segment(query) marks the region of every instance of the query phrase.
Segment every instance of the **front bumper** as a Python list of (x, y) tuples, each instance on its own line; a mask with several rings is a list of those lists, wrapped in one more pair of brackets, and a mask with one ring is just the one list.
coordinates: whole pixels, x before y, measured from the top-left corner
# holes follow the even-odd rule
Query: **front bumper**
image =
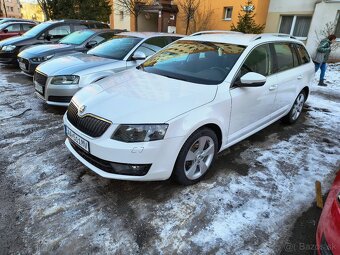
[(35, 70), (40, 63), (34, 63), (32, 62), (28, 59), (20, 57), (18, 57), (18, 61), (20, 69), (25, 73), (31, 75), (33, 75)]
[(0, 63), (7, 64), (17, 64), (17, 53), (15, 51), (11, 52), (5, 52), (0, 50)]
[(40, 84), (36, 84), (38, 83), (34, 81), (34, 85), (37, 86), (39, 85), (43, 87), (43, 93), (42, 93), (36, 89), (35, 91), (37, 96), (41, 99), (45, 101), (48, 105), (61, 106), (65, 106), (66, 108), (69, 104), (74, 94), (80, 89), (78, 85), (54, 85), (50, 84), (51, 77), (50, 79), (50, 76), (47, 80), (46, 85)]
[(179, 137), (150, 142), (136, 143), (126, 143), (109, 139), (118, 125), (112, 124), (102, 136), (98, 138), (94, 138), (90, 137), (76, 129), (68, 120), (65, 113), (64, 118), (64, 124), (71, 130), (84, 139), (89, 142), (90, 153), (85, 152), (100, 160), (110, 162), (116, 162), (120, 164), (150, 165), (150, 167), (145, 175), (141, 176), (121, 174), (115, 174), (105, 171), (105, 167), (103, 167), (84, 156), (82, 152), (77, 152), (81, 148), (74, 148), (75, 145), (67, 138), (65, 142), (66, 146), (74, 156), (86, 166), (99, 175), (105, 178), (136, 181), (147, 181), (166, 180), (171, 176), (173, 168), (179, 152), (182, 146), (184, 138), (183, 137)]

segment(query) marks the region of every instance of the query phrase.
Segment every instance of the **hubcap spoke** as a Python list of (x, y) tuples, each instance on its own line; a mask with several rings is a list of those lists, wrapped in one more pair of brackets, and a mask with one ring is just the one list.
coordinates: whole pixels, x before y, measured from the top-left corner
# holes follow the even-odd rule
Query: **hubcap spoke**
[(201, 155), (203, 156), (201, 157), (206, 157), (213, 153), (214, 153), (214, 145), (212, 144), (210, 144), (208, 148), (203, 151)]
[(195, 174), (196, 173), (198, 164), (195, 162), (191, 167), (186, 173), (187, 177), (191, 179), (193, 179)]
[(189, 150), (185, 160), (185, 162), (189, 161), (193, 161), (196, 157), (195, 153), (190, 150)]
[(206, 172), (208, 168), (205, 162), (202, 160), (199, 164), (200, 174), (202, 175)]

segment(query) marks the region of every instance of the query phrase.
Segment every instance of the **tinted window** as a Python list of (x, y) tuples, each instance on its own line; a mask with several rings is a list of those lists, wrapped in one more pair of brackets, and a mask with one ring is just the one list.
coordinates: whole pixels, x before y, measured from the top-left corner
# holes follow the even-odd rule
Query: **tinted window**
[(273, 65), (269, 46), (268, 44), (266, 45), (262, 45), (254, 49), (248, 56), (241, 68), (241, 76), (249, 72), (255, 72), (261, 74), (265, 76), (271, 75), (273, 72), (272, 67)]
[(300, 45), (301, 44), (296, 44), (296, 48), (300, 59), (302, 63), (302, 64), (309, 63), (310, 61), (310, 57), (307, 51), (304, 46)]
[(179, 40), (161, 50), (149, 59), (142, 65), (139, 68), (147, 72), (153, 73), (175, 79), (188, 81), (190, 82), (202, 84), (218, 84), (223, 82), (238, 59), (244, 50), (245, 47), (236, 45), (220, 43), (189, 41)]
[(70, 32), (71, 30), (69, 25), (61, 25), (63, 26), (59, 26), (52, 28), (54, 29), (49, 30), (48, 33), (52, 38), (56, 39), (54, 38), (62, 38), (67, 35), (71, 33)]
[(13, 24), (8, 26), (5, 28), (9, 31), (7, 32), (20, 32), (21, 30), (20, 24)]
[(294, 66), (295, 67), (300, 65), (299, 60), (296, 49), (295, 48), (293, 44), (288, 45), (290, 46), (293, 56), (293, 60)]
[(89, 51), (88, 52), (87, 54), (99, 56), (109, 58), (120, 60), (124, 59), (125, 56), (142, 40), (141, 38), (124, 36), (115, 36), (114, 38), (100, 45)]
[(83, 30), (88, 28), (86, 25), (76, 24), (74, 26), (74, 31), (76, 31)]
[(51, 26), (51, 23), (47, 23), (49, 22), (45, 23), (42, 23), (34, 27), (25, 33), (24, 32), (23, 36), (27, 36), (32, 37), (37, 36), (39, 34), (44, 30), (50, 26)]
[(90, 30), (81, 30), (83, 31), (78, 31), (74, 32), (67, 36), (62, 39), (59, 43), (66, 44), (79, 45), (83, 43), (88, 39), (94, 34), (94, 32)]
[(293, 68), (294, 66), (293, 54), (289, 45), (287, 44), (274, 44), (274, 48), (276, 53), (278, 65), (277, 68), (277, 72), (279, 72), (287, 70)]
[(34, 27), (36, 25), (30, 24), (24, 24), (22, 25), (23, 27), (23, 31), (27, 31)]
[(108, 40), (113, 39), (113, 38), (115, 34), (114, 32), (110, 32), (106, 33), (103, 33), (98, 35), (91, 39), (91, 41), (95, 41), (99, 44)]
[(159, 49), (165, 47), (169, 43), (167, 39), (168, 38), (162, 37), (153, 37), (155, 38), (151, 38), (145, 41), (143, 44), (149, 44), (147, 45), (157, 46)]
[(171, 42), (177, 41), (177, 40), (181, 38), (182, 37), (177, 37), (173, 36), (175, 37), (170, 37)]

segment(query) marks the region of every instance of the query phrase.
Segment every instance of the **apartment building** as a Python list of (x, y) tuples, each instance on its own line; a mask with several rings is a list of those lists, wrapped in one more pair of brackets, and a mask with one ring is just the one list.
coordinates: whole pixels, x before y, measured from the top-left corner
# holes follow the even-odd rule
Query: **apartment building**
[(0, 8), (1, 12), (0, 13), (0, 17), (5, 18), (3, 17), (14, 18), (21, 18), (21, 5), (19, 0), (0, 0)]

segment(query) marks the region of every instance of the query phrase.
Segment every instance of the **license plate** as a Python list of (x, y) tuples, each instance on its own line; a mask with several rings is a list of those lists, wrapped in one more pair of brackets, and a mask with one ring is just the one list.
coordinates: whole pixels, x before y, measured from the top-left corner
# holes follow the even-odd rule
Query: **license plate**
[(43, 85), (42, 87), (39, 83), (35, 82), (35, 90), (39, 92), (40, 94), (44, 94), (44, 90)]
[(19, 62), (19, 66), (21, 69), (26, 70), (26, 66), (25, 63), (21, 62)]
[(89, 152), (89, 142), (84, 139), (75, 133), (66, 126), (65, 127), (65, 131), (67, 136), (75, 143), (80, 147), (86, 151)]

